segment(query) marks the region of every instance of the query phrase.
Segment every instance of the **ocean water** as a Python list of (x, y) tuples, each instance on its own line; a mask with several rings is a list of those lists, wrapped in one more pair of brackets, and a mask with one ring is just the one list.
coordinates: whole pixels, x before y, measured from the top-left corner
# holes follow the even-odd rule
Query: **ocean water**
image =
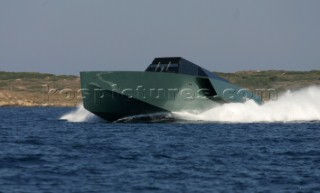
[[(278, 192), (320, 192), (320, 119), (319, 115), (320, 107), (317, 101), (318, 89), (314, 87), (303, 91), (306, 95), (300, 96), (301, 92), (295, 92), (280, 96), (278, 101), (272, 101), (260, 107), (250, 103), (237, 106), (230, 104), (220, 107), (220, 116), (214, 109), (198, 114), (183, 112), (173, 114), (180, 121), (155, 123), (108, 123), (94, 116), (81, 107), (75, 108), (28, 108), (8, 107), (0, 108), (0, 193), (33, 193), (52, 192), (56, 193), (71, 192), (79, 193), (96, 192), (161, 192), (165, 193), (174, 192)], [(294, 104), (297, 100), (304, 105)]]

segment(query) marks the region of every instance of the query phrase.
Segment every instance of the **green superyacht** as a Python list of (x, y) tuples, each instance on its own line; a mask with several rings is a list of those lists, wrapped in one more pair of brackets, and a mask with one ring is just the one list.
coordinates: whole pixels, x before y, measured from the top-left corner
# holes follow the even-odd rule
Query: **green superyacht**
[(198, 113), (208, 110), (224, 103), (237, 102), (244, 102), (248, 100), (253, 100), (259, 104), (263, 103), (261, 97), (256, 95), (250, 91), (230, 83), (226, 80), (207, 70), (181, 57), (168, 57), (164, 58), (155, 58), (144, 72), (118, 71), (90, 71), (80, 72), (83, 100), (83, 105), (87, 110), (108, 121), (116, 121), (130, 116), (187, 111), (189, 112)]

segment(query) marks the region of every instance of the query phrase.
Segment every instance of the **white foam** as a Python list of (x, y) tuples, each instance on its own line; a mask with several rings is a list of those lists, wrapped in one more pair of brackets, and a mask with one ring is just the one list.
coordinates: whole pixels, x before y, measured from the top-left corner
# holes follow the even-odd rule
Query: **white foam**
[(88, 111), (82, 106), (84, 105), (79, 105), (76, 110), (73, 111), (66, 114), (59, 118), (65, 120), (66, 120), (70, 122), (86, 122), (94, 118), (95, 116), (95, 115)]
[(203, 121), (224, 122), (237, 122), (241, 123), (260, 122), (283, 122), (306, 121), (320, 121), (320, 86), (312, 86), (296, 91), (292, 92), (288, 91), (280, 96), (276, 101), (269, 101), (262, 105), (257, 105), (254, 101), (250, 100), (245, 103), (232, 103), (224, 104), (220, 106), (213, 108), (207, 111), (196, 114), (188, 112), (173, 112), (174, 117), (180, 119), (196, 121), (199, 120)]

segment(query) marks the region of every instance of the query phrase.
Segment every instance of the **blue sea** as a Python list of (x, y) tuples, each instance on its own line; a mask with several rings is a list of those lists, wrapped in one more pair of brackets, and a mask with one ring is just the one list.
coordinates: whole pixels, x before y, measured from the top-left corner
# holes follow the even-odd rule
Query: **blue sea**
[(184, 121), (153, 123), (109, 123), (97, 118), (76, 122), (61, 119), (62, 116), (76, 109), (73, 108), (58, 108), (48, 107), (38, 108), (2, 107), (0, 113), (0, 193), (57, 193), (72, 192), (76, 193), (127, 192), (156, 192), (170, 193), (201, 192), (205, 193), (212, 192), (247, 192), (320, 192), (320, 121), (238, 123), (195, 121)]

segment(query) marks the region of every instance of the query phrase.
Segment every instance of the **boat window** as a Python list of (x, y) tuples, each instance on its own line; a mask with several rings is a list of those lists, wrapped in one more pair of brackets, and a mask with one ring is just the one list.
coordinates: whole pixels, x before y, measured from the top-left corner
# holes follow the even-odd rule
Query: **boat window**
[(158, 64), (150, 64), (146, 71), (156, 71), (157, 65)]
[(157, 72), (163, 72), (178, 73), (178, 64), (173, 64), (169, 62), (168, 64), (159, 64), (161, 63), (155, 64), (150, 64), (146, 71)]
[(175, 64), (169, 64), (166, 69), (167, 73), (168, 72), (178, 73), (178, 64), (177, 63)]
[(172, 61), (170, 61), (166, 68), (166, 71), (168, 71), (169, 66), (170, 68), (171, 62)]
[(167, 65), (168, 64), (161, 64), (159, 63), (156, 68), (155, 71), (158, 72), (163, 72)]

